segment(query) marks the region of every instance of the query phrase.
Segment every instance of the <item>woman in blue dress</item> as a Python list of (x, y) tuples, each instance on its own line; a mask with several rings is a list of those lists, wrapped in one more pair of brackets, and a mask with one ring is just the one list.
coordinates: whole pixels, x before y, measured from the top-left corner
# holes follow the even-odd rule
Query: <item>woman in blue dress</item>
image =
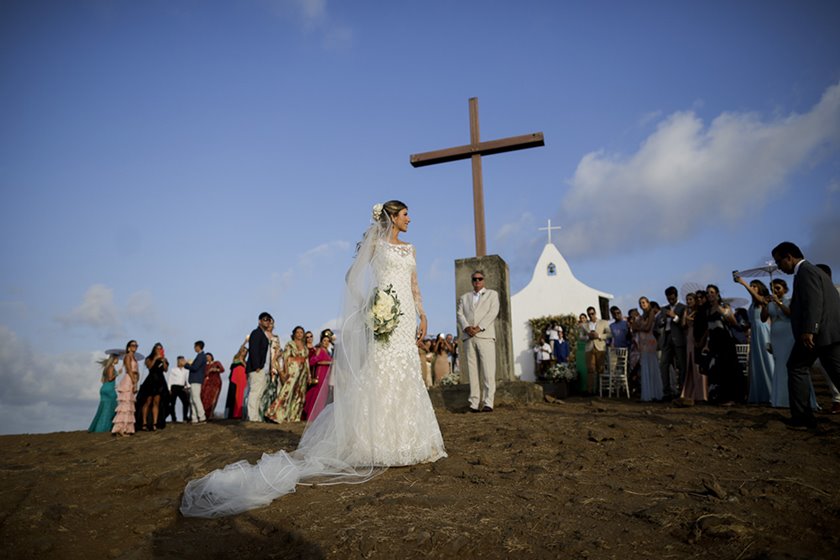
[(117, 401), (117, 396), (115, 386), (116, 370), (116, 366), (119, 360), (117, 355), (113, 354), (98, 362), (102, 367), (100, 395), (100, 401), (98, 409), (94, 418), (88, 430), (90, 432), (111, 432), (114, 418), (116, 413)]
[(643, 314), (636, 322), (633, 327), (639, 338), (640, 364), (641, 368), (640, 373), (641, 401), (659, 401), (663, 399), (663, 389), (657, 353), (657, 340), (653, 333), (655, 319), (657, 314), (652, 303), (647, 297), (641, 297), (638, 302)]
[(774, 382), (774, 358), (768, 351), (771, 336), (770, 327), (762, 318), (767, 312), (767, 307), (770, 300), (770, 293), (765, 284), (759, 280), (753, 280), (748, 284), (741, 276), (736, 276), (736, 281), (745, 287), (751, 296), (751, 302), (748, 311), (750, 326), (749, 381), (749, 391), (748, 402), (754, 404), (771, 402), (771, 395)]
[[(772, 294), (770, 303), (762, 313), (762, 319), (771, 321), (770, 328), (770, 341), (774, 363), (774, 375), (770, 402), (773, 407), (784, 408), (789, 408), (788, 375), (786, 364), (795, 342), (790, 320), (790, 299), (787, 295), (788, 289), (786, 281), (782, 279), (775, 279), (771, 281)], [(812, 410), (818, 410), (813, 384), (811, 384), (810, 390)]]

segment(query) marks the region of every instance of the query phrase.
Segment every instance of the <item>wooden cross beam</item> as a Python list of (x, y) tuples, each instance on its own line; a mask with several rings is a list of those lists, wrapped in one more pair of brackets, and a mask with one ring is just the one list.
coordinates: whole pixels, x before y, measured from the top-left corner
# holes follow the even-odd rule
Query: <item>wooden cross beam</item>
[(469, 98), (470, 124), (470, 144), (440, 150), (410, 155), (410, 162), (413, 167), (420, 167), (470, 158), (472, 162), (472, 169), (476, 247), (476, 256), (486, 256), (486, 236), (485, 231), (483, 185), (481, 161), (482, 156), (536, 147), (544, 146), (544, 137), (542, 132), (535, 133), (482, 142), (480, 141), (478, 111), (478, 98)]

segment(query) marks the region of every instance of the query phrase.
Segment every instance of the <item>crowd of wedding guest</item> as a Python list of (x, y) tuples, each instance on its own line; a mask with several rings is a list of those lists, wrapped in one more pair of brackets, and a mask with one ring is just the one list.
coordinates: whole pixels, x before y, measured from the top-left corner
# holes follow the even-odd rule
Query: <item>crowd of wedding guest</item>
[[(99, 407), (89, 428), (89, 432), (110, 432), (115, 435), (126, 436), (141, 431), (156, 431), (165, 427), (167, 419), (178, 422), (179, 407), (182, 421), (199, 424), (215, 418), (222, 385), (221, 375), (226, 371), (225, 366), (211, 353), (205, 351), (205, 343), (200, 340), (194, 343), (195, 356), (190, 361), (184, 356), (178, 356), (174, 365), (170, 364), (162, 344), (156, 342), (145, 359), (139, 354), (137, 341), (130, 340), (124, 350), (114, 351), (98, 363), (102, 369)], [(322, 331), (317, 342), (312, 332), (297, 325), (290, 334), (290, 339), (284, 346), (275, 331), (275, 322), (269, 313), (261, 313), (257, 327), (243, 342), (231, 361), (223, 417), (260, 422), (293, 422), (305, 420), (313, 415), (332, 360), (335, 337), (330, 328)], [(140, 359), (148, 372), (144, 380), (140, 382)]]
[[(728, 407), (737, 403), (764, 404), (780, 408), (789, 408), (787, 361), (795, 342), (790, 320), (790, 297), (788, 283), (782, 278), (773, 278), (768, 287), (762, 280), (754, 279), (748, 282), (735, 273), (733, 280), (745, 288), (750, 298), (749, 307), (735, 309), (721, 297), (720, 289), (714, 284), (686, 294), (682, 303), (676, 286), (664, 290), (665, 306), (645, 296), (638, 298), (638, 308), (628, 309), (627, 319), (618, 307), (611, 307), (612, 322), (600, 319), (593, 306), (579, 316), (576, 337), (578, 342), (575, 366), (581, 376), (581, 389), (584, 394), (594, 394), (610, 361), (608, 355), (620, 347), (627, 350), (627, 377), (631, 392), (644, 401), (670, 401), (679, 406), (690, 406), (697, 403), (713, 403)], [(551, 364), (568, 362), (569, 348), (560, 324), (552, 324), (538, 340), (534, 348), (537, 372), (544, 374)], [(825, 379), (832, 396), (831, 414), (840, 414), (840, 394), (826, 374)], [(811, 389), (811, 407), (819, 410), (812, 382)], [(830, 268), (821, 265), (830, 278)]]
[(440, 385), (445, 377), (459, 370), (459, 344), (452, 334), (441, 333), (435, 336), (427, 337), (417, 343), (421, 367), (421, 375), (427, 388)]
[[(664, 291), (665, 305), (642, 295), (626, 316), (617, 306), (610, 307), (611, 322), (599, 318), (594, 306), (578, 316), (575, 366), (581, 376), (581, 389), (584, 394), (595, 394), (606, 369), (615, 366), (614, 350), (626, 348), (628, 386), (643, 401), (671, 401), (682, 407), (705, 402), (728, 406), (738, 403), (764, 404), (781, 408), (789, 407), (787, 360), (795, 343), (790, 321), (790, 291), (785, 279), (775, 278), (767, 285), (757, 278), (748, 282), (736, 274), (733, 279), (747, 290), (750, 307), (733, 309), (715, 284), (684, 294), (684, 304), (673, 285)], [(165, 427), (167, 417), (177, 422), (179, 401), (183, 421), (199, 424), (214, 418), (221, 391), (224, 365), (205, 349), (203, 340), (196, 341), (192, 361), (179, 355), (171, 368), (161, 343), (154, 344), (145, 360), (137, 353), (138, 341), (130, 340), (123, 351), (112, 352), (101, 362), (100, 405), (88, 431), (124, 436), (140, 431), (154, 431)], [(262, 422), (295, 422), (312, 418), (332, 360), (335, 336), (328, 328), (315, 340), (313, 332), (296, 325), (285, 346), (274, 331), (275, 322), (269, 313), (261, 313), (258, 325), (246, 339), (231, 360), (223, 417)], [(427, 387), (436, 386), (459, 369), (459, 341), (451, 334), (441, 334), (419, 341), (420, 373)], [(538, 374), (544, 374), (553, 363), (567, 363), (572, 353), (561, 324), (553, 322), (538, 339), (534, 352)], [(826, 375), (825, 380), (832, 396), (831, 414), (840, 413), (840, 393)], [(142, 360), (148, 373), (141, 384), (138, 358)], [(811, 408), (819, 409), (812, 383)], [(831, 270), (821, 264), (830, 278)]]

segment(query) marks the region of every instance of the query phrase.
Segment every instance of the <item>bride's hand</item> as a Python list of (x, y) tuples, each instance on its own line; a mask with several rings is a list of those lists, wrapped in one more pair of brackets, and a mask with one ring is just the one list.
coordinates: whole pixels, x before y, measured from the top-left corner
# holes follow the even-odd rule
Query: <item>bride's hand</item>
[(420, 323), (419, 327), (417, 331), (417, 335), (416, 339), (418, 344), (425, 339), (427, 332), (427, 319), (425, 315), (420, 316)]

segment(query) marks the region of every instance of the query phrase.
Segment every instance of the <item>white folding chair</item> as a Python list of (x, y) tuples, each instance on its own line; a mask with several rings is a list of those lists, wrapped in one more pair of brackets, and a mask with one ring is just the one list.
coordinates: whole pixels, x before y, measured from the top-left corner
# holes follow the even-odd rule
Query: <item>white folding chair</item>
[(743, 375), (748, 377), (749, 371), (749, 361), (750, 349), (749, 344), (736, 344), (736, 352), (738, 359), (739, 365), (741, 366)]
[(611, 355), (608, 360), (609, 367), (608, 372), (600, 376), (600, 382), (599, 395), (602, 396), (604, 387), (606, 385), (608, 396), (612, 397), (614, 392), (619, 397), (622, 386), (629, 399), (628, 364), (628, 349), (624, 348), (609, 348), (608, 350)]

